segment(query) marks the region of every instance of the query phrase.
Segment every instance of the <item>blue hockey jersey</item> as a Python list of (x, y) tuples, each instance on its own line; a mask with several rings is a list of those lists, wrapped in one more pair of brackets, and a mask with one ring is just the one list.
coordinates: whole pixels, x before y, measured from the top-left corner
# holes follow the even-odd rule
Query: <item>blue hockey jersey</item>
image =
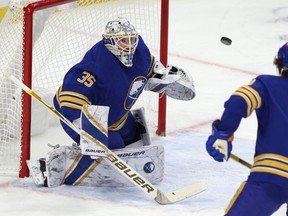
[[(108, 122), (109, 131), (117, 131), (125, 124), (129, 111), (143, 90), (149, 76), (151, 76), (155, 61), (149, 50), (139, 35), (139, 42), (133, 58), (133, 67), (128, 67), (124, 66), (105, 46), (103, 41), (98, 42), (87, 52), (81, 62), (72, 67), (66, 74), (62, 85), (57, 92), (54, 98), (54, 105), (57, 110), (72, 122), (80, 117), (82, 106), (86, 104), (93, 105), (101, 105), (110, 107)], [(79, 143), (79, 136), (69, 127), (62, 123), (64, 129), (75, 142)]]
[(247, 181), (255, 181), (270, 182), (288, 188), (288, 137), (286, 133), (288, 133), (288, 101), (287, 97), (288, 91), (288, 79), (283, 77), (268, 75), (260, 75), (253, 80), (250, 84), (237, 89), (225, 104), (225, 110), (221, 118), (221, 121), (219, 125), (219, 130), (224, 131), (236, 132), (242, 118), (246, 118), (255, 110), (257, 115), (258, 125), (257, 137), (255, 150), (254, 163)]

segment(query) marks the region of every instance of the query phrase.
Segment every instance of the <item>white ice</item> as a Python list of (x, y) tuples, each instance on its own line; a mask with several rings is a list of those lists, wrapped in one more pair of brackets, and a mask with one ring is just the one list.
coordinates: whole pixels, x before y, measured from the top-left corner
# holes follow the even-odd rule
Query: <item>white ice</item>
[[(241, 182), (245, 180), (249, 173), (249, 169), (238, 163), (231, 160), (223, 163), (217, 163), (206, 153), (205, 142), (210, 132), (210, 125), (213, 120), (220, 117), (223, 110), (223, 104), (228, 98), (231, 93), (243, 84), (248, 84), (251, 79), (259, 74), (275, 74), (276, 70), (272, 64), (273, 59), (278, 49), (288, 38), (287, 28), (288, 14), (287, 0), (261, 0), (256, 1), (246, 0), (170, 0), (169, 53), (169, 62), (178, 65), (191, 72), (194, 79), (197, 92), (196, 98), (189, 102), (168, 100), (167, 137), (154, 137), (152, 142), (156, 145), (164, 145), (166, 162), (164, 181), (156, 186), (163, 191), (169, 191), (196, 181), (203, 181), (208, 188), (205, 192), (173, 205), (162, 206), (153, 201), (147, 194), (135, 187), (127, 188), (98, 188), (63, 186), (52, 189), (48, 188), (36, 187), (29, 178), (21, 179), (9, 177), (0, 177), (0, 215), (19, 216), (48, 216), (52, 215), (83, 216), (93, 215), (101, 216), (128, 215), (187, 216), (215, 216), (223, 215), (226, 208)], [(235, 134), (233, 153), (252, 164), (257, 125), (254, 113), (250, 118), (243, 120), (239, 129)], [(46, 146), (47, 142), (56, 143), (59, 138), (52, 135), (59, 128), (55, 128), (52, 132), (34, 138), (32, 157), (40, 157), (47, 151)], [(220, 43), (221, 36), (230, 37), (233, 41), (231, 46), (227, 46)], [(274, 215), (285, 215), (286, 206), (282, 206)]]

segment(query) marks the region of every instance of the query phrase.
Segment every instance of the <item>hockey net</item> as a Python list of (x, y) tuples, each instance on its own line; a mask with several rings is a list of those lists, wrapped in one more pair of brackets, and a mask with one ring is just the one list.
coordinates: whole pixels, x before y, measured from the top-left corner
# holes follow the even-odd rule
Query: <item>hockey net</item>
[[(31, 87), (45, 100), (51, 105), (53, 96), (62, 82), (64, 76), (70, 67), (81, 60), (87, 50), (100, 40), (106, 23), (118, 17), (125, 17), (133, 23), (139, 33), (144, 39), (154, 56), (166, 65), (167, 52), (167, 45), (160, 45), (161, 24), (167, 31), (167, 26), (163, 26), (162, 22), (167, 25), (169, 19), (163, 20), (163, 14), (167, 13), (168, 7), (163, 11), (163, 7), (169, 0), (44, 0), (40, 1), (32, 0), (13, 0), (7, 13), (0, 25), (0, 134), (0, 174), (18, 175), (22, 177), (29, 175), (25, 161), (30, 158), (30, 137), (43, 132), (43, 128), (59, 124), (57, 119), (51, 115), (46, 122), (43, 110), (37, 108), (39, 104), (32, 102), (32, 110), (30, 106), (32, 99), (28, 95), (23, 93), (17, 86), (6, 78), (11, 74), (23, 81), (27, 86)], [(144, 92), (134, 107), (144, 107), (150, 130), (154, 134), (160, 122), (165, 123), (165, 119), (158, 119), (158, 110), (159, 96), (154, 93)], [(162, 129), (158, 129), (158, 134), (166, 132)], [(166, 49), (160, 56), (160, 49)], [(165, 39), (167, 35), (162, 35)]]

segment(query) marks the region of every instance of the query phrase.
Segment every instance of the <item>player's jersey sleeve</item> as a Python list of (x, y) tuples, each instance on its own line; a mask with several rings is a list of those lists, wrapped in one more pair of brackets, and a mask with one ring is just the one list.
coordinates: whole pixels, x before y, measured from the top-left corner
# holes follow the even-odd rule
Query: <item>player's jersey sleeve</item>
[(251, 115), (253, 111), (260, 108), (263, 104), (264, 94), (263, 95), (264, 88), (261, 82), (259, 82), (256, 78), (251, 81), (249, 85), (244, 85), (237, 89), (224, 104), (225, 109), (221, 118), (221, 122), (219, 126), (219, 130), (235, 132), (240, 124), (242, 118), (245, 118)]
[[(70, 121), (72, 122), (80, 117), (81, 111), (83, 105), (91, 105), (93, 100), (94, 102), (97, 97), (96, 84), (95, 86), (96, 79), (94, 75), (86, 71), (76, 70), (70, 73), (65, 76), (63, 84), (56, 93), (54, 100), (54, 104), (56, 109)], [(76, 142), (78, 142), (79, 138), (78, 134), (71, 129), (69, 127), (62, 123), (62, 125), (67, 134)]]
[(247, 117), (251, 115), (254, 110), (260, 108), (262, 104), (262, 100), (261, 93), (262, 89), (261, 88), (261, 84), (255, 79), (254, 78), (249, 85), (244, 85), (236, 90), (231, 96), (229, 100), (225, 103), (225, 109), (229, 109), (233, 112), (240, 114), (241, 116), (246, 118)]

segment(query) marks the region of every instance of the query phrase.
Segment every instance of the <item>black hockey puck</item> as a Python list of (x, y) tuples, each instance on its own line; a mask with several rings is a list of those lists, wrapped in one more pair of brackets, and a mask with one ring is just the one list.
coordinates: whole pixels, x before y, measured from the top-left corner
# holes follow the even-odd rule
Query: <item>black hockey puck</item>
[(229, 46), (230, 45), (232, 44), (232, 40), (230, 38), (226, 37), (221, 37), (220, 41), (224, 44)]

